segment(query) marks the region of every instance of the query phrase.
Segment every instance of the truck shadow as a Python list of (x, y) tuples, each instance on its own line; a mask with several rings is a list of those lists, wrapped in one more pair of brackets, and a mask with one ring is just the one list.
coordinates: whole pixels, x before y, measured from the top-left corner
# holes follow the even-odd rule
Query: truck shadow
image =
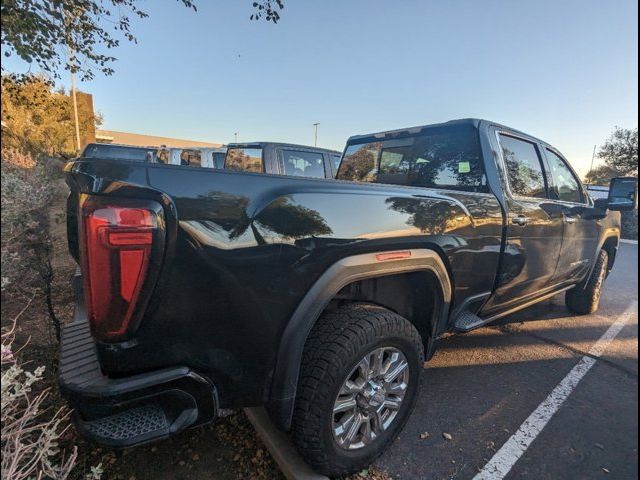
[[(519, 427), (583, 356), (582, 350), (587, 350), (599, 339), (615, 317), (624, 311), (624, 307), (607, 302), (600, 314), (575, 318), (564, 306), (560, 297), (533, 308), (527, 309), (496, 324), (462, 335), (452, 336), (442, 341), (433, 359), (426, 364), (421, 376), (422, 386), (416, 407), (401, 435), (376, 464), (394, 477), (398, 475), (405, 479), (442, 478), (472, 478)], [(637, 381), (637, 324), (622, 330), (615, 340), (616, 347), (610, 349), (609, 358), (620, 364), (617, 374), (606, 366), (607, 375), (594, 378), (592, 373), (588, 382), (610, 382), (621, 377), (631, 384)], [(605, 418), (617, 418), (615, 408), (633, 408), (633, 387), (627, 392), (614, 391), (600, 392), (608, 399), (600, 404), (598, 414)], [(631, 436), (634, 423), (620, 419), (618, 427)], [(444, 438), (443, 433), (451, 434), (450, 440)], [(568, 455), (573, 455), (567, 443)]]

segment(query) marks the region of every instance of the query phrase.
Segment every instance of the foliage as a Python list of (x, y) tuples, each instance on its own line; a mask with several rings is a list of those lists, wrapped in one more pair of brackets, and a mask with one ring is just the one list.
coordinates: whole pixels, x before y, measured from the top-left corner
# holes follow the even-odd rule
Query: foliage
[(3, 147), (1, 167), (2, 176), (1, 191), (1, 244), (2, 292), (29, 298), (33, 296), (34, 291), (42, 291), (46, 286), (44, 280), (48, 273), (48, 239), (45, 222), (42, 213), (52, 194), (52, 186), (44, 164), (37, 164), (30, 156), (22, 154), (16, 150)]
[(609, 186), (611, 179), (622, 175), (622, 172), (615, 168), (613, 168), (608, 165), (602, 165), (593, 169), (588, 172), (585, 178), (586, 182), (590, 185)]
[[(50, 82), (43, 75), (32, 75), (19, 78), (13, 75), (3, 75), (1, 84), (2, 94), (2, 121), (6, 124), (2, 133), (3, 146), (12, 148), (37, 157), (38, 155), (56, 156), (60, 155), (68, 157), (75, 155), (75, 128), (72, 98), (63, 91), (54, 91)], [(92, 130), (100, 123), (100, 118), (83, 109), (84, 105), (79, 104), (79, 125), (82, 137)]]
[(625, 129), (617, 127), (606, 142), (600, 149), (598, 153), (599, 158), (603, 159), (608, 167), (617, 171), (624, 176), (638, 176), (638, 129)]
[[(1, 9), (1, 43), (6, 49), (6, 56), (16, 55), (28, 63), (34, 63), (47, 73), (58, 77), (62, 66), (71, 71), (79, 73), (84, 80), (92, 79), (97, 71), (110, 76), (114, 71), (112, 65), (116, 58), (108, 53), (112, 49), (117, 48), (122, 40), (137, 42), (131, 27), (131, 18), (145, 19), (149, 15), (138, 7), (139, 0), (2, 0)], [(261, 0), (253, 3), (255, 12), (250, 18), (275, 23), (280, 19), (278, 11), (284, 7), (283, 0)], [(195, 0), (177, 0), (188, 8), (196, 10)]]
[(407, 216), (406, 224), (417, 228), (423, 233), (433, 235), (447, 233), (453, 230), (469, 220), (465, 217), (461, 222), (456, 218), (459, 217), (457, 209), (445, 201), (441, 201), (402, 197), (390, 197), (385, 202), (390, 209)]
[(274, 201), (258, 215), (256, 222), (269, 231), (289, 239), (298, 239), (313, 236), (324, 235), (328, 235), (332, 233), (332, 229), (327, 225), (323, 217), (316, 211), (302, 205), (297, 205), (288, 197), (280, 197)]
[[(90, 79), (94, 77), (93, 67), (108, 75), (112, 74), (113, 70), (110, 65), (116, 58), (104, 52), (118, 46), (122, 38), (133, 42), (137, 41), (131, 31), (131, 16), (144, 18), (148, 15), (136, 6), (137, 0), (2, 0), (2, 45), (7, 47), (8, 55), (15, 54), (28, 63), (34, 62), (45, 71), (54, 75), (58, 73), (62, 64), (67, 60), (67, 68), (82, 75), (83, 79)], [(180, 0), (187, 6), (195, 9), (192, 0)]]
[(261, 2), (253, 2), (253, 6), (256, 10), (255, 13), (250, 16), (251, 20), (259, 20), (263, 19), (269, 22), (277, 23), (280, 19), (279, 9), (281, 11), (284, 7), (284, 0), (264, 0)]
[[(33, 326), (30, 319), (23, 320), (22, 316), (33, 303), (39, 303), (50, 284), (52, 273), (50, 259), (51, 242), (47, 227), (46, 206), (51, 201), (56, 185), (49, 170), (50, 165), (44, 162), (36, 162), (30, 155), (2, 146), (1, 216), (2, 262), (2, 299), (11, 304), (25, 305), (21, 312), (10, 323), (13, 327), (2, 335), (2, 480), (41, 478), (65, 479), (74, 467), (77, 452), (73, 448), (65, 459), (58, 446), (59, 439), (69, 427), (68, 414), (65, 408), (44, 408), (55, 401), (42, 386), (44, 382), (44, 367), (26, 370), (17, 353), (13, 335), (19, 322), (23, 332)], [(97, 465), (86, 476), (86, 480), (98, 480), (101, 474), (101, 466)]]
[(46, 419), (46, 411), (43, 407), (49, 393), (46, 389), (39, 392), (33, 391), (33, 385), (42, 381), (44, 367), (40, 366), (31, 371), (25, 370), (14, 351), (13, 345), (15, 327), (19, 315), (14, 319), (13, 328), (2, 334), (1, 369), (2, 367), (1, 410), (2, 479), (18, 480), (36, 478), (64, 479), (68, 476), (76, 461), (77, 449), (73, 449), (72, 453), (66, 458), (61, 455), (58, 446), (58, 441), (68, 427), (67, 418), (68, 412), (62, 408)]
[(369, 182), (374, 180), (377, 173), (375, 169), (376, 163), (382, 145), (381, 141), (363, 145), (354, 152), (346, 154), (340, 165), (339, 177), (340, 179)]
[(274, 201), (254, 218), (249, 218), (246, 213), (245, 202), (235, 205), (233, 215), (236, 220), (224, 228), (229, 232), (229, 239), (235, 239), (241, 237), (250, 228), (257, 243), (261, 245), (268, 243), (258, 227), (262, 228), (268, 233), (288, 239), (298, 239), (321, 235), (328, 235), (333, 232), (318, 212), (304, 206), (295, 204), (289, 197), (281, 197)]

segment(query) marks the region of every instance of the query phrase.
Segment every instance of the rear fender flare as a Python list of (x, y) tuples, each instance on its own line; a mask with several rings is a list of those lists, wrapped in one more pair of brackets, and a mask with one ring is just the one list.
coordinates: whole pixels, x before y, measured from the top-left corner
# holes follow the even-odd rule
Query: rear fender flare
[(418, 271), (428, 271), (434, 274), (440, 286), (441, 304), (437, 310), (437, 317), (433, 323), (434, 327), (446, 325), (452, 297), (452, 284), (446, 267), (441, 257), (436, 251), (428, 249), (412, 249), (403, 251), (410, 252), (410, 257), (381, 261), (375, 257), (382, 252), (361, 254), (347, 257), (335, 263), (321, 275), (299, 304), (283, 332), (278, 350), (268, 405), (269, 412), (274, 422), (282, 429), (289, 430), (295, 401), (299, 373), (304, 347), (308, 336), (313, 326), (331, 300), (346, 285), (364, 279)]

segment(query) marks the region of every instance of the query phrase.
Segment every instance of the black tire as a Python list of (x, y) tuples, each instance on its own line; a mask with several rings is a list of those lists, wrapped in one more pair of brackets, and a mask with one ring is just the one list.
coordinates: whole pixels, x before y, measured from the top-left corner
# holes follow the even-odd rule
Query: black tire
[[(353, 304), (323, 315), (314, 327), (305, 345), (294, 412), (292, 432), (294, 441), (307, 463), (319, 473), (333, 477), (347, 475), (361, 470), (371, 464), (386, 448), (402, 429), (415, 405), (419, 389), (420, 373), (424, 356), (421, 337), (413, 325), (401, 316), (379, 306), (367, 304)], [(409, 373), (406, 392), (395, 417), (384, 432), (364, 447), (353, 450), (343, 449), (334, 438), (333, 425), (334, 417), (333, 408), (339, 391), (347, 377), (365, 356), (379, 347), (387, 347), (401, 351), (407, 360)]]
[(566, 306), (573, 312), (582, 315), (594, 313), (598, 310), (603, 285), (607, 275), (608, 261), (608, 255), (605, 250), (601, 250), (596, 261), (595, 267), (586, 282), (578, 285), (566, 293), (565, 300)]

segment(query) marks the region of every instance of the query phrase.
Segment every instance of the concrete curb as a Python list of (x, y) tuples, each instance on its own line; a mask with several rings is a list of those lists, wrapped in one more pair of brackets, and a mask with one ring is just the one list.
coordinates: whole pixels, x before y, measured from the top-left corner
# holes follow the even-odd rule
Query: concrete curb
[(252, 408), (245, 408), (244, 411), (263, 441), (283, 473), (288, 480), (329, 480), (328, 477), (316, 473), (304, 461), (295, 448), (287, 434), (278, 429), (271, 421), (266, 411), (263, 407), (256, 407)]
[(638, 245), (638, 240), (635, 240), (621, 239), (620, 242), (621, 243), (634, 245)]

